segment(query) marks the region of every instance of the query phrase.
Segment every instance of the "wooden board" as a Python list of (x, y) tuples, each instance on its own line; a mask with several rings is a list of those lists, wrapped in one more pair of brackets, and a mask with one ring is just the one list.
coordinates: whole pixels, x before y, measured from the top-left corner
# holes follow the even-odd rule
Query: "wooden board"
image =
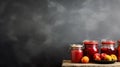
[(90, 63), (71, 63), (71, 61), (69, 60), (63, 60), (62, 65), (62, 67), (120, 67), (120, 62), (116, 62), (112, 64), (102, 64)]

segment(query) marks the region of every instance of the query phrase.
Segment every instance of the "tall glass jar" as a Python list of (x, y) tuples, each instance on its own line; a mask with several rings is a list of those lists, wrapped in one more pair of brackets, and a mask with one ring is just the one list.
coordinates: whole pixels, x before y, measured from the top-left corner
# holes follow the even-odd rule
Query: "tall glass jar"
[(114, 54), (116, 55), (115, 42), (116, 41), (110, 40), (104, 40), (100, 43), (102, 43), (101, 48), (101, 53), (105, 53), (109, 55)]
[(75, 44), (71, 45), (71, 61), (74, 63), (79, 63), (80, 62), (82, 57), (83, 57), (82, 45), (78, 45)]
[(96, 53), (98, 53), (98, 42), (94, 40), (85, 40), (84, 42), (83, 40), (84, 47), (85, 45), (84, 51), (84, 55), (89, 57), (91, 62), (92, 60), (93, 62), (93, 55)]
[(118, 62), (120, 62), (120, 40), (118, 40), (117, 42), (118, 44), (117, 51), (116, 55), (117, 53)]

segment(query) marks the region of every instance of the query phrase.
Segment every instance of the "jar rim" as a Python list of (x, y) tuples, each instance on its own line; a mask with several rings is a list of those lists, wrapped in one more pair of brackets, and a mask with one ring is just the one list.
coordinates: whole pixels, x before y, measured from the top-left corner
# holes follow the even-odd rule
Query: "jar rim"
[(71, 47), (83, 47), (83, 45), (79, 44), (71, 44)]
[(96, 44), (97, 46), (98, 42), (95, 40), (84, 40), (83, 43), (85, 45), (95, 45)]
[(111, 40), (108, 40), (100, 42), (103, 44), (109, 44), (107, 45), (114, 44), (115, 44), (115, 41)]

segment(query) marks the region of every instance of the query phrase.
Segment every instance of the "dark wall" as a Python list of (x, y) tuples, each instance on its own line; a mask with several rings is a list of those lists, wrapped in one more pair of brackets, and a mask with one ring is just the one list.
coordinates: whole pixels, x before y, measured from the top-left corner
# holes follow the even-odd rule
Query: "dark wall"
[(0, 66), (7, 67), (61, 67), (62, 60), (65, 59), (70, 59), (69, 51), (69, 47), (71, 43), (78, 43), (86, 39), (95, 39), (93, 40), (109, 39), (118, 40), (120, 32), (119, 33), (120, 25), (119, 20), (120, 14), (120, 6), (119, 8), (120, 1), (118, 0), (0, 0)]

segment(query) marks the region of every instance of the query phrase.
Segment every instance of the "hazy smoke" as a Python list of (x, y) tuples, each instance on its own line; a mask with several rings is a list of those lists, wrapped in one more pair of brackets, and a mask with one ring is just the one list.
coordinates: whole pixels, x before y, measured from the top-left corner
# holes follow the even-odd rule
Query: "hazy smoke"
[(45, 63), (51, 62), (50, 60), (55, 58), (55, 63), (57, 59), (61, 59), (61, 54), (64, 54), (64, 49), (65, 51), (67, 50), (62, 47), (67, 46), (71, 43), (75, 43), (83, 41), (85, 39), (95, 39), (93, 40), (110, 39), (117, 40), (119, 39), (120, 19), (119, 20), (120, 14), (120, 10), (119, 6), (120, 2), (119, 0), (39, 0), (33, 1), (35, 0), (17, 1), (8, 1), (10, 0), (1, 2), (0, 9), (0, 24), (2, 24), (0, 28), (0, 36), (1, 36), (0, 40), (5, 42), (12, 41), (13, 43), (12, 45), (16, 56), (19, 63), (31, 63), (31, 59), (32, 57), (41, 56), (40, 61), (45, 60), (44, 64)]
[[(86, 39), (87, 38), (94, 39), (98, 39), (98, 40), (106, 38), (112, 39), (116, 39), (116, 40), (120, 38), (118, 37), (120, 32), (119, 31), (119, 26), (120, 26), (118, 17), (119, 17), (120, 13), (119, 15), (119, 7), (116, 6), (119, 5), (119, 1), (118, 0), (114, 1), (110, 1), (106, 0), (107, 1), (102, 0), (98, 1), (94, 0), (87, 0), (81, 4), (81, 8), (77, 6), (75, 7), (78, 9), (74, 9), (75, 3), (73, 7), (73, 4), (72, 4), (68, 6), (72, 8), (70, 9), (66, 8), (67, 4), (68, 3), (64, 4), (63, 5), (64, 1), (59, 3), (60, 2), (52, 1), (49, 2), (51, 6), (49, 7), (51, 10), (51, 12), (50, 13), (55, 16), (56, 23), (54, 24), (57, 25), (57, 29), (58, 27), (59, 26), (64, 27), (65, 23), (67, 27), (65, 29), (67, 28), (67, 30), (61, 32), (66, 32), (67, 36), (65, 37), (70, 39), (69, 42), (75, 40), (77, 41)], [(59, 35), (60, 37), (63, 35)], [(67, 41), (69, 40), (64, 40)]]

